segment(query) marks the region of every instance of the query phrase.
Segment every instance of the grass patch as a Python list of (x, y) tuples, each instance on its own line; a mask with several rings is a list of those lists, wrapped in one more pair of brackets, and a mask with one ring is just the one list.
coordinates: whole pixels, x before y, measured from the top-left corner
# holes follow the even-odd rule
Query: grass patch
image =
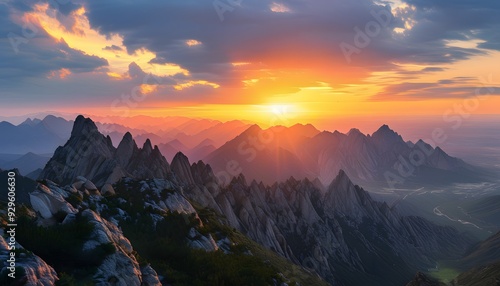
[(444, 266), (439, 267), (439, 270), (437, 271), (428, 272), (428, 275), (439, 280), (441, 282), (446, 283), (450, 283), (454, 279), (461, 273), (457, 269), (446, 266), (442, 265)]

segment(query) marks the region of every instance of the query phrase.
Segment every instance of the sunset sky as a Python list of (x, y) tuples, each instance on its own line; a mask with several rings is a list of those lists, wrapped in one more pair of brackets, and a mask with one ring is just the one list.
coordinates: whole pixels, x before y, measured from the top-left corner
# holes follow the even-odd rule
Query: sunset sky
[(47, 110), (101, 115), (128, 116), (140, 114), (156, 116), (178, 115), (211, 118), (223, 120), (242, 119), (264, 122), (276, 116), (285, 117), (290, 124), (297, 122), (319, 124), (330, 119), (368, 116), (435, 115), (468, 113), (500, 114), (500, 1), (430, 0), (386, 1), (286, 0), (282, 1), (254, 0), (88, 1), (55, 0), (51, 1), (7, 0), (0, 3), (0, 114), (6, 116)]

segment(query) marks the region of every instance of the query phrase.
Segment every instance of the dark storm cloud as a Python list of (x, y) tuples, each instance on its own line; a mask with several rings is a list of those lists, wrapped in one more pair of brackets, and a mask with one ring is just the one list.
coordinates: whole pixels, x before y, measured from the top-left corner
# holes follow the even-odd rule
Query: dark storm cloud
[(426, 43), (438, 43), (444, 40), (460, 40), (479, 39), (485, 41), (478, 47), (497, 50), (500, 49), (500, 37), (498, 33), (500, 26), (500, 1), (488, 0), (471, 1), (467, 0), (442, 0), (438, 1), (428, 0), (407, 0), (404, 2), (416, 7), (413, 17), (417, 23), (409, 35), (407, 41), (417, 43), (417, 42)]

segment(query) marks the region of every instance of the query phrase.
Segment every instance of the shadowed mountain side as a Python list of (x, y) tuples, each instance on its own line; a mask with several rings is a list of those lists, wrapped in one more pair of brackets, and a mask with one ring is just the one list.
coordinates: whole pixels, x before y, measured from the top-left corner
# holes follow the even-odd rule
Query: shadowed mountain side
[[(192, 200), (221, 212), (228, 220), (230, 225), (241, 231), (256, 241), (295, 262), (315, 270), (330, 283), (339, 282), (343, 285), (403, 285), (408, 282), (417, 270), (434, 266), (437, 259), (460, 257), (471, 241), (453, 228), (437, 226), (427, 220), (417, 217), (403, 216), (392, 210), (384, 203), (373, 201), (368, 193), (353, 184), (345, 172), (341, 171), (326, 190), (314, 182), (291, 178), (282, 183), (275, 183), (270, 187), (252, 180), (249, 184), (244, 176), (240, 175), (233, 179), (227, 187), (221, 187), (213, 183), (215, 179), (210, 166), (200, 162), (190, 165), (186, 156), (177, 153), (171, 165), (179, 180), (185, 183), (185, 193)], [(207, 178), (202, 184), (195, 178)]]
[[(352, 183), (346, 172), (340, 170), (326, 189), (317, 181), (289, 179), (266, 186), (253, 180), (249, 184), (243, 175), (239, 175), (222, 187), (211, 166), (201, 161), (191, 164), (184, 154), (176, 153), (170, 167), (159, 150), (147, 140), (142, 148), (138, 148), (130, 133), (126, 133), (118, 147), (114, 148), (109, 137), (100, 134), (92, 120), (79, 116), (75, 121), (71, 137), (63, 147), (59, 147), (39, 178), (69, 184), (78, 176), (83, 176), (99, 186), (118, 181), (122, 176), (130, 176), (140, 180), (148, 178), (166, 179), (177, 185), (184, 195), (201, 206), (211, 208), (226, 218), (228, 224), (262, 245), (300, 265), (311, 268), (328, 281), (342, 285), (401, 285), (409, 280), (417, 270), (434, 266), (437, 259), (459, 258), (471, 242), (452, 228), (437, 226), (422, 218), (403, 216), (391, 209), (384, 203), (374, 201), (368, 193)], [(276, 154), (282, 163), (285, 155), (292, 159), (285, 165), (277, 165), (284, 168), (300, 168), (300, 163), (290, 151), (281, 148), (262, 153), (268, 163)], [(298, 136), (294, 142), (307, 141), (307, 137)], [(356, 136), (361, 143), (365, 140), (358, 133), (346, 136)], [(285, 137), (287, 128), (282, 130), (279, 136)], [(109, 185), (102, 188), (103, 192), (112, 189)], [(94, 189), (93, 184), (87, 182), (90, 189)], [(260, 130), (253, 126), (254, 132)], [(260, 160), (257, 153), (255, 160)]]
[(43, 168), (50, 159), (50, 155), (40, 155), (29, 152), (14, 160), (5, 162), (0, 162), (0, 167), (4, 169), (10, 169), (17, 168), (21, 174), (25, 175), (25, 176), (34, 171), (40, 168)]
[(0, 123), (0, 134), (7, 135), (0, 142), (0, 149), (2, 153), (19, 154), (25, 154), (29, 152), (39, 154), (52, 153), (56, 147), (62, 144), (68, 139), (73, 122), (64, 119), (59, 117), (48, 115), (43, 120), (35, 119), (34, 120), (28, 119), (22, 123), (16, 126), (10, 123), (4, 121)]
[(117, 148), (113, 147), (110, 137), (106, 137), (100, 133), (91, 119), (78, 116), (75, 121), (70, 139), (65, 145), (57, 148), (53, 156), (40, 174), (39, 179), (49, 179), (60, 184), (70, 184), (78, 176), (83, 176), (94, 182), (98, 187), (108, 183), (114, 183), (124, 176), (142, 179), (147, 178), (166, 178), (169, 172), (169, 165), (156, 146), (153, 148), (150, 141), (146, 140), (142, 148), (138, 148), (130, 133), (126, 133)]
[[(434, 148), (420, 139), (417, 143), (405, 142), (400, 135), (384, 125), (371, 135), (365, 135), (356, 129), (351, 129), (346, 135), (339, 132), (315, 132), (313, 127), (298, 125), (290, 127), (274, 127), (266, 130), (254, 125), (204, 158), (204, 162), (210, 163), (216, 172), (228, 171), (228, 161), (234, 168), (235, 163), (249, 179), (261, 180), (268, 184), (293, 176), (297, 178), (319, 178), (322, 183), (326, 185), (333, 180), (338, 172), (342, 169), (354, 180), (359, 183), (375, 183), (392, 188), (405, 184), (436, 185), (463, 182), (474, 182), (491, 179), (487, 173), (481, 169), (470, 165), (459, 159), (449, 156), (439, 147)], [(279, 173), (273, 172), (277, 168)]]

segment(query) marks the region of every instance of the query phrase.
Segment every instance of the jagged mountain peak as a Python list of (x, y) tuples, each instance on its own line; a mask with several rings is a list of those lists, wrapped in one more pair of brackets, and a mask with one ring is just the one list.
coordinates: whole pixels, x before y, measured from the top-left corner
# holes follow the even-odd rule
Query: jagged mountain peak
[(419, 139), (415, 144), (415, 145), (419, 145), (422, 144), (428, 146), (432, 146), (421, 139)]
[(83, 136), (97, 132), (99, 132), (97, 127), (93, 121), (89, 118), (85, 118), (83, 115), (79, 115), (75, 120), (71, 134), (71, 137)]
[(138, 148), (130, 133), (125, 134), (117, 149), (115, 149), (112, 144), (110, 137), (106, 137), (98, 131), (96, 124), (89, 118), (79, 115), (74, 122), (71, 136), (64, 146), (58, 148), (40, 175), (39, 179), (49, 179), (62, 184), (70, 183), (78, 176), (83, 176), (90, 179), (99, 187), (107, 183), (114, 183), (124, 176), (130, 176), (143, 179), (152, 178), (165, 178), (170, 171), (168, 163), (157, 148), (153, 149), (150, 140), (146, 141), (142, 149)]
[(442, 154), (446, 154), (447, 155), (445, 151), (438, 146), (434, 149), (434, 150), (439, 153)]
[(233, 178), (230, 184), (234, 186), (235, 185), (240, 185), (244, 187), (248, 186), (246, 179), (243, 173), (240, 173), (238, 176)]
[(152, 144), (149, 138), (144, 142), (142, 149), (142, 151), (147, 153), (148, 154), (152, 153), (153, 149)]
[(240, 136), (244, 134), (247, 135), (257, 134), (263, 130), (259, 125), (255, 124), (253, 124), (241, 134), (240, 135)]
[(171, 165), (184, 165), (188, 166), (190, 165), (188, 157), (183, 153), (181, 152), (177, 152), (172, 161)]
[(172, 171), (177, 175), (181, 182), (183, 182), (188, 185), (193, 185), (195, 182), (191, 169), (190, 163), (188, 157), (186, 156), (181, 152), (177, 152), (173, 159), (172, 158), (171, 167)]
[(133, 137), (131, 133), (127, 131), (124, 135), (122, 139), (122, 140), (131, 141), (133, 140)]
[(354, 185), (351, 180), (343, 169), (340, 169), (337, 175), (334, 179), (330, 185), (329, 189), (339, 187), (345, 189), (344, 187), (352, 186)]
[(359, 129), (355, 128), (351, 128), (347, 134), (347, 136), (364, 136), (364, 135)]
[(388, 125), (384, 124), (378, 130), (373, 133), (371, 137), (373, 138), (373, 140), (377, 141), (381, 144), (387, 145), (385, 146), (387, 147), (392, 147), (391, 145), (395, 143), (404, 143), (403, 139), (398, 133), (391, 129)]
[(115, 156), (118, 162), (123, 165), (127, 164), (130, 160), (133, 155), (133, 154), (137, 153), (138, 149), (137, 145), (131, 134), (128, 131), (123, 137), (118, 146), (115, 153)]
[(325, 207), (340, 213), (347, 214), (355, 219), (359, 219), (363, 216), (373, 212), (376, 203), (373, 201), (368, 193), (359, 187), (354, 185), (353, 183), (346, 173), (341, 169), (336, 177), (330, 185), (325, 195), (324, 202)]
[(374, 136), (377, 134), (380, 135), (390, 135), (397, 134), (394, 130), (389, 127), (388, 125), (384, 124), (376, 131), (371, 135)]
[(31, 118), (27, 118), (25, 121), (18, 125), (25, 125), (34, 126), (40, 123), (42, 120), (36, 118), (32, 119)]
[(302, 124), (298, 123), (288, 128), (291, 130), (291, 131), (300, 133), (302, 135), (308, 137), (312, 137), (321, 132), (315, 127), (311, 124)]

